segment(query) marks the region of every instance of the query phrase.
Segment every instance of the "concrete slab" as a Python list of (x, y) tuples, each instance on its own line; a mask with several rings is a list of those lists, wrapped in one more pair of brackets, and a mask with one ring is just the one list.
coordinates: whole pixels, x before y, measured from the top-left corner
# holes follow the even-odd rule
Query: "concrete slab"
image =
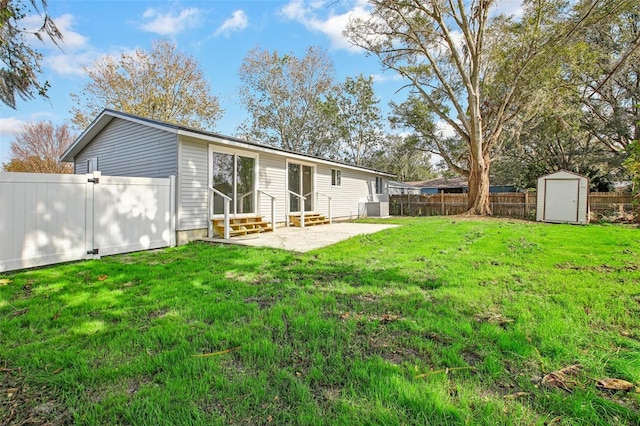
[(277, 228), (275, 232), (269, 232), (241, 237), (235, 237), (228, 240), (222, 239), (203, 239), (207, 241), (242, 245), (260, 247), (269, 247), (298, 252), (305, 252), (331, 245), (357, 235), (369, 234), (396, 227), (398, 225), (354, 223), (341, 222), (328, 225), (321, 225), (302, 228), (292, 227), (287, 227)]

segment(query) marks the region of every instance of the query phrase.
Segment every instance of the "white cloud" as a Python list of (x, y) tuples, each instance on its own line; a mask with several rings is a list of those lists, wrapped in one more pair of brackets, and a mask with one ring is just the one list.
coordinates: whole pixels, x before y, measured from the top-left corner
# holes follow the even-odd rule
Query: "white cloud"
[[(343, 32), (351, 19), (360, 18), (366, 19), (370, 15), (366, 1), (358, 0), (352, 4), (350, 9), (339, 14), (331, 7), (335, 2), (317, 1), (307, 3), (302, 0), (292, 0), (280, 10), (281, 15), (290, 20), (298, 22), (304, 25), (308, 30), (322, 33), (328, 37), (331, 43), (331, 47), (335, 49), (344, 49), (356, 51), (360, 51), (360, 48), (353, 46), (343, 34)], [(324, 13), (327, 16), (319, 16)]]
[(28, 122), (14, 117), (9, 117), (7, 118), (0, 118), (0, 135), (3, 139), (7, 137), (13, 138), (14, 135), (18, 133), (18, 131)]
[[(97, 57), (97, 53), (95, 53), (89, 43), (89, 38), (73, 30), (76, 20), (75, 15), (69, 14), (64, 14), (60, 16), (52, 19), (64, 38), (56, 45), (47, 37), (43, 35), (43, 44), (49, 51), (45, 55), (41, 63), (59, 75), (76, 77), (74, 76), (83, 75), (82, 68), (90, 63)], [(35, 15), (31, 15), (24, 19), (23, 23), (25, 28), (36, 30), (42, 25), (42, 17)], [(30, 36), (30, 42), (37, 47), (39, 42), (35, 36)]]
[(154, 8), (148, 8), (143, 14), (142, 18), (146, 21), (140, 27), (145, 31), (150, 32), (165, 36), (172, 35), (176, 35), (186, 29), (200, 25), (200, 18), (201, 12), (196, 8), (190, 8), (184, 9), (177, 13), (168, 12), (164, 13)]
[(214, 33), (215, 36), (221, 35), (228, 36), (233, 32), (238, 32), (244, 30), (248, 25), (248, 18), (246, 14), (243, 10), (237, 10), (233, 12), (232, 16), (224, 21), (224, 22)]
[(440, 137), (447, 138), (451, 138), (456, 136), (457, 134), (453, 127), (448, 123), (442, 120), (438, 120), (435, 124), (436, 129)]
[(494, 16), (501, 14), (503, 14), (508, 16), (512, 15), (517, 18), (523, 16), (523, 10), (522, 1), (508, 0), (502, 0), (496, 2), (492, 7), (491, 15)]
[(402, 75), (399, 74), (394, 71), (390, 71), (386, 74), (372, 74), (371, 77), (372, 78), (374, 83), (383, 83), (389, 81), (402, 81), (403, 79)]
[(78, 50), (86, 47), (88, 42), (88, 38), (72, 30), (75, 19), (73, 15), (69, 14), (65, 14), (53, 20), (62, 34), (63, 38), (61, 47), (64, 49)]
[(44, 59), (44, 64), (50, 69), (56, 73), (63, 76), (69, 76), (73, 77), (85, 75), (83, 68), (87, 67), (99, 57), (99, 53), (92, 49), (81, 52), (68, 53), (62, 52), (55, 54), (47, 55)]
[[(75, 17), (71, 14), (65, 14), (52, 19), (63, 37), (61, 41), (57, 40), (58, 46), (44, 33), (42, 33), (42, 42), (36, 36), (31, 34), (28, 37), (30, 43), (36, 46), (40, 44), (52, 49), (56, 49), (75, 50), (83, 48), (88, 43), (88, 38), (72, 30), (75, 22)], [(41, 28), (43, 23), (43, 18), (38, 15), (29, 15), (19, 23), (30, 32), (35, 32)]]

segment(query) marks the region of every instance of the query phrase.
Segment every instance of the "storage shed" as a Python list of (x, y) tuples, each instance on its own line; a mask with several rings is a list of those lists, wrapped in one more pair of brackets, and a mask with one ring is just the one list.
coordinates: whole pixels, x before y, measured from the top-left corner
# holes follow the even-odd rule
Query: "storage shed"
[(589, 219), (588, 199), (589, 191), (589, 178), (564, 170), (556, 172), (545, 176), (540, 177), (537, 182), (537, 206), (536, 221), (559, 223), (586, 224)]

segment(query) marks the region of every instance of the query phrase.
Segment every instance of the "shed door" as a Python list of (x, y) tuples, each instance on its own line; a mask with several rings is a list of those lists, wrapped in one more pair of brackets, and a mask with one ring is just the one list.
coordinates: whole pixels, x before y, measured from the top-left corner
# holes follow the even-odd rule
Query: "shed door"
[(578, 222), (578, 206), (579, 184), (579, 179), (547, 179), (545, 182), (545, 193), (544, 220), (554, 222)]

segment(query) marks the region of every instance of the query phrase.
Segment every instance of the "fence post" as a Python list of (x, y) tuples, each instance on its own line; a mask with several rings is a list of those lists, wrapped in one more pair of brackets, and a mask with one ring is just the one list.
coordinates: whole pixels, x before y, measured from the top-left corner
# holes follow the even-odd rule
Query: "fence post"
[(444, 195), (444, 191), (442, 191), (440, 192), (441, 198), (441, 215), (444, 216), (445, 216), (445, 208)]
[(524, 212), (523, 219), (527, 219), (529, 217), (529, 213), (528, 202), (529, 204), (528, 196), (528, 192), (529, 191), (525, 190), (524, 195)]

